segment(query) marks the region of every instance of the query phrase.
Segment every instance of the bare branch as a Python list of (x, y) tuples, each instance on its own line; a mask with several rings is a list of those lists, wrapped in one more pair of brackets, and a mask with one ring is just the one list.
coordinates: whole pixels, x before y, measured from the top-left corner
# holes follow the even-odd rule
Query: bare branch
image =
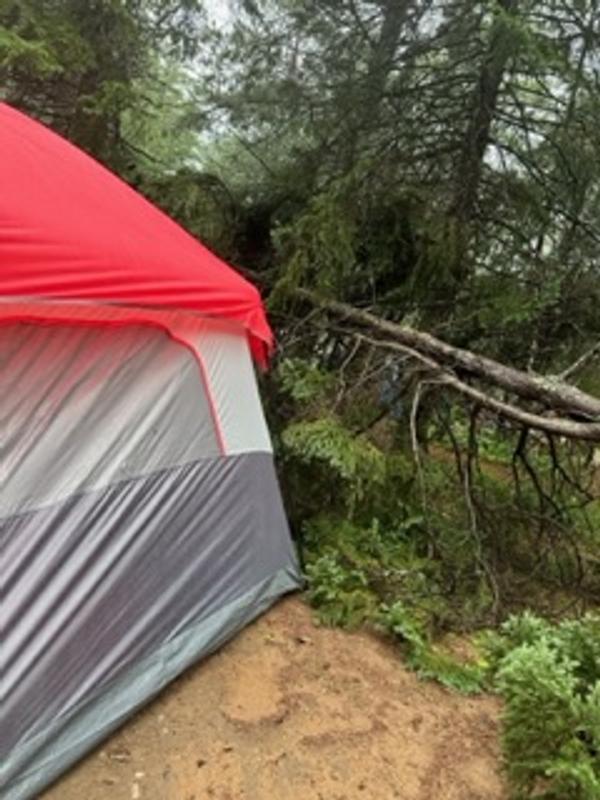
[(590, 362), (596, 355), (600, 355), (600, 341), (584, 353), (571, 365), (568, 368), (558, 375), (559, 380), (564, 381), (568, 380)]

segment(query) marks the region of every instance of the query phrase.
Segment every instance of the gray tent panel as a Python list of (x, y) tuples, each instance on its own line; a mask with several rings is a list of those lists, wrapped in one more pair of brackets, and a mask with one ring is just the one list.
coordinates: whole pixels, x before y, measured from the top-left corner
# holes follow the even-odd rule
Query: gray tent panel
[(298, 572), (289, 537), (272, 534), (286, 527), (270, 454), (250, 454), (200, 462), (134, 480), (2, 521), (3, 574), (2, 723), (0, 730), (0, 782), (5, 800), (29, 797), (33, 787), (38, 790), (194, 660), (208, 653), (266, 607), (278, 594), (298, 587)]
[(215, 650), (276, 601), (281, 595), (298, 587), (297, 576), (292, 572), (281, 570), (194, 627), (185, 630), (146, 659), (135, 665), (128, 674), (113, 683), (104, 694), (95, 701), (81, 706), (66, 720), (58, 720), (41, 736), (4, 764), (0, 772), (0, 786), (3, 800), (28, 800), (34, 797), (119, 726), (183, 671)]

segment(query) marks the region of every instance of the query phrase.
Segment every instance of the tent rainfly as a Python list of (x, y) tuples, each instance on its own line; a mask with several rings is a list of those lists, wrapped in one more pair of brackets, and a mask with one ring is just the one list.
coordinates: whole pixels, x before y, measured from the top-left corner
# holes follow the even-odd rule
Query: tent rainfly
[(257, 290), (138, 194), (77, 148), (9, 106), (0, 103), (0, 796), (5, 800), (24, 800), (38, 793), (183, 670), (225, 641), (300, 580), (273, 466), (271, 446), (258, 395), (251, 356), (265, 364), (272, 337)]

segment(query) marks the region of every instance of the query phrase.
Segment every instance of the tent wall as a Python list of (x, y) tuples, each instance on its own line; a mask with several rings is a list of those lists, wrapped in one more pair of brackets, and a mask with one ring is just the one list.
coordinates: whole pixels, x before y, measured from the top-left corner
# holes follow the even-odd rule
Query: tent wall
[(0, 412), (3, 481), (0, 496), (0, 576), (2, 641), (0, 647), (0, 795), (6, 800), (25, 800), (36, 793), (176, 675), (237, 631), (282, 593), (298, 586), (299, 576), (281, 502), (246, 339), (234, 330), (207, 324), (195, 331), (192, 351), (159, 329), (130, 325), (119, 328), (74, 325), (0, 324)]
[(131, 478), (220, 453), (216, 425), (194, 356), (161, 332), (130, 325), (119, 330), (68, 325), (52, 326), (16, 324), (0, 327), (2, 421), (5, 431), (2, 466), (5, 477), (0, 498), (0, 516), (36, 508), (88, 490), (97, 489)]

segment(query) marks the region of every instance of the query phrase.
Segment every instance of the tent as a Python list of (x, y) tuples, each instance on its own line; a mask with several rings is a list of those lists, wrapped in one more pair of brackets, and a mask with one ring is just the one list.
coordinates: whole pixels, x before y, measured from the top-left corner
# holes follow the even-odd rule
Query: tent
[(265, 365), (272, 342), (260, 297), (255, 288), (124, 183), (71, 144), (9, 106), (0, 104), (0, 796), (5, 800), (32, 798), (183, 670), (220, 645), (280, 596), (299, 586), (299, 573), (280, 497), (269, 438), (256, 385), (253, 359)]

